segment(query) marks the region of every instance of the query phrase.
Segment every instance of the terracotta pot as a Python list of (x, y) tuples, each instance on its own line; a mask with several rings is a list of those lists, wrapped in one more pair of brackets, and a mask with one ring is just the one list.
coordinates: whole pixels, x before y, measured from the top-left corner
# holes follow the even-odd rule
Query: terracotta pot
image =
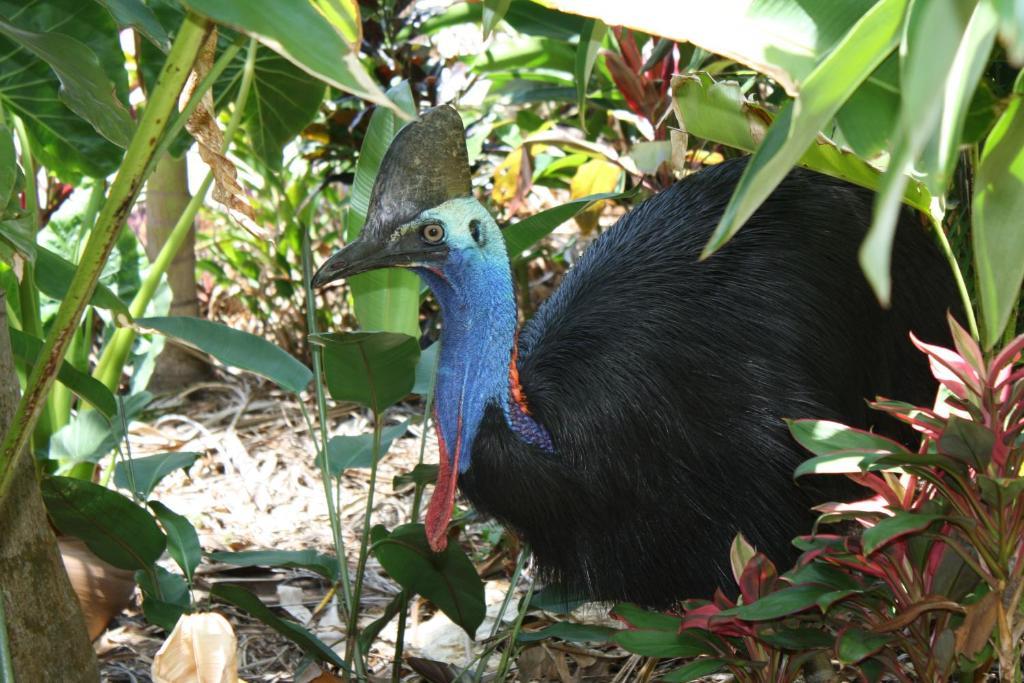
[(115, 567), (103, 561), (90, 551), (84, 542), (72, 537), (58, 537), (58, 544), (69, 579), (81, 605), (90, 639), (94, 640), (101, 634), (112, 619), (129, 605), (135, 589), (135, 584), (133, 572)]

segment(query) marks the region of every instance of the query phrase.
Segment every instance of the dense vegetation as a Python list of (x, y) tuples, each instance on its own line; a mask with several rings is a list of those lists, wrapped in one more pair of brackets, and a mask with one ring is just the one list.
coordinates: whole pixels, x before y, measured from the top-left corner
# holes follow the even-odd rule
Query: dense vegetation
[[(1019, 681), (1024, 615), (1024, 368), (1020, 290), (1024, 269), (1024, 3), (1014, 0), (749, 0), (688, 12), (657, 1), (511, 0), (441, 3), (400, 0), (33, 0), (0, 2), (0, 315), (9, 334), (0, 334), (0, 434), (0, 680), (96, 680), (95, 662), (49, 528), (82, 539), (102, 560), (136, 574), (146, 620), (171, 633), (184, 615), (232, 603), (296, 643), (310, 661), (350, 678), (421, 675), (431, 680), (511, 675), (519, 650), (546, 639), (614, 646), (647, 658), (634, 675), (680, 682), (727, 670), (743, 681), (793, 681), (804, 666), (870, 680), (974, 680), (997, 669), (1001, 680)], [(910, 406), (891, 396), (874, 404), (922, 433), (917, 452), (873, 434), (826, 422), (795, 421), (790, 431), (812, 456), (795, 474), (849, 476), (867, 487), (863, 504), (822, 503), (819, 527), (794, 541), (804, 553), (795, 568), (776, 567), (738, 536), (731, 554), (738, 595), (695, 596), (670, 615), (615, 605), (621, 629), (560, 619), (542, 630), (523, 630), (530, 609), (565, 615), (570, 606), (527, 587), (514, 618), (505, 620), (529, 557), (509, 536), (493, 544), (511, 572), (510, 593), (479, 656), (464, 672), (402, 658), (402, 634), (417, 594), (474, 636), (484, 619), (484, 588), (465, 543), (433, 554), (422, 531), (420, 499), (437, 471), (422, 460), (402, 480), (415, 490), (408, 520), (392, 528), (371, 524), (378, 462), (408, 424), (390, 425), (389, 410), (401, 403), (429, 424), (438, 307), (413, 274), (397, 271), (366, 273), (320, 296), (308, 288), (312, 267), (360, 232), (380, 159), (401, 125), (427, 106), (455, 102), (466, 124), (477, 192), (503, 223), (525, 317), (589, 241), (625, 210), (702, 166), (748, 152), (753, 157), (706, 251), (722, 247), (795, 164), (877, 190), (873, 224), (859, 255), (864, 274), (883, 305), (890, 298), (891, 238), (901, 202), (917, 209), (950, 260), (966, 310), (964, 327), (951, 320), (955, 349), (922, 345), (942, 389), (935, 406)], [(191, 356), (160, 356), (168, 337), (198, 349), (225, 366), (256, 374), (300, 406), (330, 514), (333, 549), (216, 553), (207, 559), (234, 564), (303, 567), (329, 585), (351, 637), (328, 644), (239, 585), (218, 583), (200, 600), (195, 589), (204, 552), (190, 519), (151, 496), (162, 476), (194, 464), (197, 452), (131, 457), (128, 425), (147, 416), (152, 392), (203, 376)], [(368, 468), (370, 487), (357, 543), (345, 547), (339, 482), (351, 468)], [(371, 556), (402, 588), (378, 618), (360, 627), (360, 595)], [(329, 408), (357, 403), (373, 431), (363, 436), (331, 436)], [(391, 621), (399, 622), (393, 670), (374, 670), (366, 655)], [(192, 147), (209, 169), (193, 198), (187, 197), (183, 156)], [(177, 570), (157, 563), (166, 551)], [(145, 206), (145, 239), (136, 233)], [(68, 655), (55, 662), (56, 641)]]

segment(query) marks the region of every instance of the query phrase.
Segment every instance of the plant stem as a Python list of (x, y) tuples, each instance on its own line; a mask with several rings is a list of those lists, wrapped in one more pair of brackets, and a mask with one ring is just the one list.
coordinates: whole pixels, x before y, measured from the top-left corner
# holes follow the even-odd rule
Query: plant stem
[[(530, 555), (530, 550), (528, 546), (524, 546), (521, 550), (507, 591), (497, 614), (488, 639), (493, 639), (497, 634), (503, 622), (505, 614), (513, 596), (523, 569)], [(481, 681), (488, 661), (489, 661), (489, 655), (481, 658), (474, 677), (475, 682)]]
[(510, 662), (512, 653), (516, 648), (516, 641), (534, 591), (534, 582), (531, 580), (526, 594), (521, 601), (518, 612), (517, 618), (509, 635), (509, 641), (505, 650), (503, 650), (495, 680), (500, 681), (506, 680), (506, 676)]
[[(187, 237), (196, 215), (203, 204), (207, 193), (213, 181), (213, 172), (209, 171), (195, 194), (189, 201), (148, 271), (129, 307), (129, 312), (133, 318), (142, 316), (156, 291), (162, 278)], [(135, 328), (124, 326), (117, 329), (103, 350), (94, 372), (93, 376), (113, 391), (116, 387), (136, 336)], [(224, 135), (224, 152), (228, 147), (240, 124), (254, 75), (256, 40), (250, 40), (249, 49), (233, 111)], [(204, 93), (198, 88), (191, 99), (197, 103)]]
[(27, 452), (25, 447), (45, 405), (45, 398), (53, 384), (64, 355), (119, 233), (146, 178), (145, 173), (153, 154), (156, 141), (164, 129), (208, 29), (207, 20), (190, 13), (183, 22), (161, 72), (151, 99), (139, 122), (69, 287), (39, 356), (26, 383), (26, 389), (0, 447), (0, 500), (6, 496), (13, 461)]
[(958, 262), (953, 252), (947, 236), (940, 222), (929, 211), (928, 216), (943, 253), (950, 265), (957, 289), (961, 298), (969, 330), (973, 338), (980, 341), (980, 334), (977, 321), (967, 286)]
[(350, 662), (358, 674), (363, 672), (362, 653), (358, 651), (356, 634), (358, 626), (362, 586), (368, 554), (370, 528), (377, 472), (380, 456), (381, 437), (383, 426), (383, 419), (379, 412), (373, 411), (373, 457), (370, 474), (370, 478), (361, 536), (360, 547), (354, 581), (352, 600), (346, 637), (346, 662)]
[[(418, 458), (418, 466), (423, 464), (434, 394), (433, 389), (440, 358), (439, 348), (431, 374), (432, 379), (424, 400), (424, 406), (421, 423), (423, 431), (420, 442)], [(402, 654), (408, 615), (408, 604), (411, 596), (406, 596), (400, 609), (397, 630), (392, 679), (393, 683), (399, 683), (402, 665)], [(410, 523), (418, 523), (424, 485), (418, 481), (415, 485), (414, 497), (410, 514)]]
[[(323, 373), (322, 350), (318, 345), (309, 345), (312, 359), (315, 394), (319, 419), (320, 441), (317, 445), (316, 434), (310, 425), (310, 436), (317, 448), (318, 454), (318, 465), (323, 483), (335, 551), (339, 566), (340, 579), (342, 583), (342, 602), (347, 613), (351, 614), (354, 609), (345, 548), (335, 498), (331, 490), (331, 479), (326, 452), (328, 440), (327, 409), (326, 397), (323, 384)], [(305, 296), (307, 335), (311, 336), (318, 332), (314, 293), (311, 286), (312, 270), (312, 258), (309, 232), (312, 225), (312, 216), (316, 211), (313, 203), (308, 221), (299, 216), (302, 239), (302, 267)], [(319, 197), (319, 189), (315, 196)]]

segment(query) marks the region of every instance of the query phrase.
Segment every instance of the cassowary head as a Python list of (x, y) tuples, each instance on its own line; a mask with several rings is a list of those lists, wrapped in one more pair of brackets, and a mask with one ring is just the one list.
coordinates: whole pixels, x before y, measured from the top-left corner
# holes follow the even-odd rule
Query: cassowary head
[(329, 258), (313, 276), (312, 286), (320, 286), (334, 280), (385, 267), (401, 267), (413, 270), (429, 285), (440, 304), (443, 315), (441, 360), (435, 392), (435, 407), (441, 457), (439, 479), (427, 513), (427, 534), (435, 550), (444, 547), (458, 476), (469, 468), (473, 441), (488, 405), (507, 405), (516, 322), (516, 307), (508, 259), (501, 231), (486, 209), (472, 197), (464, 129), (458, 113), (448, 105), (429, 110), (398, 133), (383, 160), (370, 197), (366, 222), (360, 237)]
[(426, 111), (419, 120), (405, 126), (394, 139), (382, 162), (371, 193), (365, 225), (359, 238), (331, 257), (319, 269), (311, 282), (316, 288), (337, 279), (380, 268), (401, 267), (419, 271), (433, 285), (436, 277), (456, 285), (467, 263), (489, 256), (505, 258), (499, 229), (485, 208), (472, 197), (464, 128), (459, 114), (451, 106), (442, 106)]

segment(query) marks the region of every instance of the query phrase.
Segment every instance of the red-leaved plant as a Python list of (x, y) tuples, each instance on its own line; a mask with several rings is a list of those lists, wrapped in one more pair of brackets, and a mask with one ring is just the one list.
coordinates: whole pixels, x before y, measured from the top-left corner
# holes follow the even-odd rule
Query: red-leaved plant
[(1019, 681), (1024, 614), (1020, 611), (1024, 589), (1024, 445), (1024, 367), (1021, 363), (1024, 335), (987, 357), (965, 330), (950, 318), (954, 350), (913, 341), (928, 356), (933, 373), (943, 388), (933, 409), (880, 398), (871, 406), (913, 426), (923, 437), (916, 453), (880, 435), (824, 420), (791, 420), (791, 434), (814, 454), (794, 474), (839, 474), (852, 478), (875, 494), (864, 502), (820, 505), (819, 525), (840, 523), (841, 534), (810, 534), (794, 541), (803, 552), (795, 568), (782, 575), (740, 536), (733, 544), (731, 564), (741, 592), (736, 605), (720, 592), (710, 601), (685, 602), (680, 619), (660, 614), (655, 622), (639, 618), (637, 609), (621, 605), (614, 609), (632, 628), (613, 637), (624, 648), (647, 655), (697, 658), (661, 680), (686, 681), (727, 669), (740, 681), (792, 681), (807, 661), (832, 659), (863, 680), (874, 681), (886, 674), (901, 680), (947, 680), (954, 674), (983, 677), (998, 660), (1001, 681)]

